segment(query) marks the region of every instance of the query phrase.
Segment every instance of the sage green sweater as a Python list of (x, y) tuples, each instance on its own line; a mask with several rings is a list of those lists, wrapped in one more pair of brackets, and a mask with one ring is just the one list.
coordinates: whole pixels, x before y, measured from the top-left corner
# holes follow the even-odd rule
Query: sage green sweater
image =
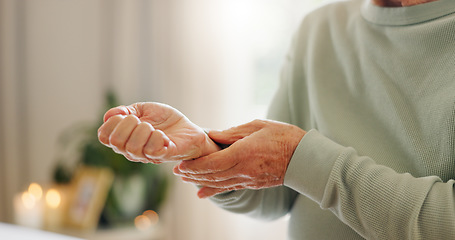
[(339, 1), (326, 5), (306, 15), (296, 35), (284, 68), (280, 87), (270, 107), (269, 118), (294, 124), (309, 132), (303, 137), (292, 158), (285, 177), (284, 186), (270, 189), (237, 191), (218, 195), (212, 198), (217, 205), (225, 209), (263, 219), (271, 220), (290, 214), (289, 239), (455, 239), (455, 196), (454, 187), (455, 165), (455, 0), (442, 0), (410, 7), (392, 8), (383, 8), (372, 5), (369, 1), (354, 0), (350, 1)]

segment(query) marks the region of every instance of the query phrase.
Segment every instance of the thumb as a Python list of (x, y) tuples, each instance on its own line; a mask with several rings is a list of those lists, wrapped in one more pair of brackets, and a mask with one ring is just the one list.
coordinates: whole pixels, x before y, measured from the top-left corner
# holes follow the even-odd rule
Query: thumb
[(261, 121), (255, 120), (255, 121), (227, 129), (222, 131), (216, 130), (211, 130), (208, 132), (208, 136), (213, 140), (218, 143), (225, 144), (232, 144), (237, 141), (245, 137), (250, 135), (255, 132), (259, 130), (263, 127), (263, 123)]
[(235, 134), (235, 132), (230, 129), (226, 130), (222, 130), (224, 131), (216, 130), (211, 130), (207, 133), (210, 138), (211, 139), (216, 142), (216, 143), (229, 145), (244, 137), (240, 137), (239, 135)]

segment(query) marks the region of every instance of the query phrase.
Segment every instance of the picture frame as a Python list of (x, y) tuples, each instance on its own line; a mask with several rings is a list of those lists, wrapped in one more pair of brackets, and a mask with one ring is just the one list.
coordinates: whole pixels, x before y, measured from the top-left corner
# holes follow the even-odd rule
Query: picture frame
[(66, 213), (66, 222), (69, 227), (84, 230), (93, 230), (97, 228), (98, 222), (102, 211), (106, 201), (107, 196), (114, 180), (114, 174), (109, 168), (102, 168), (82, 166), (77, 169), (70, 185), (70, 196), (68, 206)]

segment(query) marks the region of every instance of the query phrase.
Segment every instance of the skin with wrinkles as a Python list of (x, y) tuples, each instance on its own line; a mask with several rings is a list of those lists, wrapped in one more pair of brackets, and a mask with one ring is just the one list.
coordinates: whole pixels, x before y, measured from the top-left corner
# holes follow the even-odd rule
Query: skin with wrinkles
[(174, 174), (181, 176), (184, 181), (204, 186), (198, 192), (198, 197), (205, 198), (227, 191), (245, 189), (258, 189), (279, 186), (283, 184), (286, 171), (290, 160), (298, 144), (306, 132), (301, 129), (293, 125), (267, 120), (257, 120), (223, 131), (212, 131), (208, 134), (214, 141), (225, 144), (232, 144), (228, 148), (205, 157), (190, 161), (184, 161), (174, 168)]

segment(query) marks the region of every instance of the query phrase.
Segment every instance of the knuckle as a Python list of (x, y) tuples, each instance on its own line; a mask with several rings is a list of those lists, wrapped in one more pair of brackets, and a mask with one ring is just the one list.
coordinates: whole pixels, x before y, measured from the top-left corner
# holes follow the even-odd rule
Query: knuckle
[(258, 124), (262, 121), (259, 119), (254, 119), (252, 122), (252, 123), (257, 124)]
[(255, 125), (261, 126), (265, 124), (266, 122), (264, 120), (260, 119), (256, 119), (251, 122)]

